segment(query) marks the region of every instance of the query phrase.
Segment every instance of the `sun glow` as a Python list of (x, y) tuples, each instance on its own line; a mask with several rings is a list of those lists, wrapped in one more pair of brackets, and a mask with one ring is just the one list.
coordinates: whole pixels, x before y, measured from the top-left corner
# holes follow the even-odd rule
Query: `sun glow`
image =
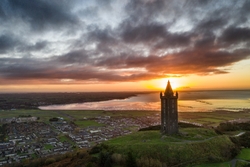
[(178, 89), (176, 88), (180, 87), (180, 85), (176, 80), (172, 79), (168, 79), (164, 78), (166, 79), (161, 79), (157, 82), (159, 83), (158, 86), (159, 88), (164, 89), (166, 88), (168, 80), (169, 80), (172, 87), (172, 89)]
[(173, 90), (177, 90), (181, 87), (182, 87), (181, 83), (179, 78), (161, 78), (163, 79), (158, 79), (152, 80), (147, 82), (146, 86), (148, 87), (146, 88), (157, 90), (163, 90), (161, 91), (165, 90), (165, 89), (167, 85), (168, 79), (170, 82)]

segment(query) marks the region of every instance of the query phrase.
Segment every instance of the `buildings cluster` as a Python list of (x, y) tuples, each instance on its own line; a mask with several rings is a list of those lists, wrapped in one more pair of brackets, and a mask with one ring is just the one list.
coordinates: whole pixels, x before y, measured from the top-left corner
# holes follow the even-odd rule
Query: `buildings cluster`
[(32, 121), (34, 122), (13, 122), (5, 124), (3, 126), (5, 137), (4, 142), (0, 142), (0, 165), (13, 163), (14, 162), (19, 162), (23, 160), (23, 159), (47, 156), (53, 154), (69, 151), (71, 150), (71, 144), (67, 142), (61, 142), (58, 138), (58, 133), (49, 125), (43, 122)]
[(98, 122), (101, 126), (91, 126), (83, 128), (77, 127), (74, 123), (70, 123), (60, 118), (56, 121), (52, 121), (48, 123), (42, 122), (36, 119), (29, 119), (29, 121), (14, 121), (18, 119), (10, 118), (1, 121), (7, 121), (2, 125), (4, 132), (1, 132), (5, 137), (1, 143), (0, 141), (0, 165), (8, 164), (16, 162), (20, 162), (25, 159), (35, 158), (48, 156), (56, 154), (61, 154), (66, 152), (71, 151), (77, 148), (87, 148), (97, 144), (115, 137), (128, 134), (141, 128), (147, 127), (153, 125), (159, 124), (159, 114), (155, 114), (155, 116), (135, 117), (137, 118), (129, 117), (113, 117), (107, 116), (92, 118), (92, 120)]

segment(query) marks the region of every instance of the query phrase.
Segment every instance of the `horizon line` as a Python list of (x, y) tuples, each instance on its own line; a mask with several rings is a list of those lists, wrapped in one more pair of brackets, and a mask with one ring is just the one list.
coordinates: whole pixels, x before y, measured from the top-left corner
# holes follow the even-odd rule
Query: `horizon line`
[[(0, 94), (15, 94), (32, 93), (149, 93), (164, 92), (164, 90), (154, 90), (136, 91), (129, 90), (127, 91), (54, 91), (39, 91), (41, 92), (35, 91), (24, 91), (10, 92), (8, 91), (4, 92), (0, 92)], [(182, 89), (184, 90), (178, 89), (173, 89), (174, 92), (184, 92), (201, 91), (250, 91), (250, 88), (246, 89), (194, 89), (188, 88), (190, 89)]]

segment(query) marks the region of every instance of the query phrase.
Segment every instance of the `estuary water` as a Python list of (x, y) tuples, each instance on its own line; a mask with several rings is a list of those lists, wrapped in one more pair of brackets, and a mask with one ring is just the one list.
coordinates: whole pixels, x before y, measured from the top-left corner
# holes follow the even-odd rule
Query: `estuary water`
[[(241, 91), (183, 91), (179, 92), (178, 108), (179, 112), (202, 112), (220, 110), (239, 111), (247, 109), (250, 109), (250, 90)], [(126, 99), (120, 100), (112, 100), (97, 102), (91, 102), (68, 104), (60, 105), (40, 106), (39, 108), (43, 110), (156, 110), (160, 110), (160, 93), (143, 93)]]

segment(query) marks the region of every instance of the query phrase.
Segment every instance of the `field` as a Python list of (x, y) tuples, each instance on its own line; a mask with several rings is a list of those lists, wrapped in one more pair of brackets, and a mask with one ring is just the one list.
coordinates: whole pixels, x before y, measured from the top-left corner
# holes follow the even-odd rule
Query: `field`
[(59, 117), (62, 115), (56, 112), (50, 111), (46, 111), (35, 109), (23, 110), (25, 109), (20, 109), (18, 110), (5, 110), (0, 111), (1, 118), (7, 118), (18, 117), (20, 115), (30, 115), (32, 116), (39, 117), (41, 121), (48, 122), (50, 118), (55, 117)]
[(218, 123), (225, 122), (231, 120), (249, 119), (250, 117), (250, 112), (239, 112), (221, 111), (215, 111), (213, 112), (183, 112), (179, 113), (179, 120), (184, 120), (186, 121), (199, 123), (204, 125), (213, 126), (217, 126), (220, 124)]
[[(53, 117), (63, 117), (65, 120), (70, 121), (79, 121), (88, 118), (95, 118), (100, 116), (123, 117), (132, 117), (134, 118), (150, 116), (155, 116), (157, 113), (159, 117), (160, 112), (158, 111), (110, 111), (88, 110), (78, 110), (74, 111), (64, 110), (59, 110), (51, 111), (47, 110), (31, 109), (18, 109), (16, 110), (1, 110), (0, 113), (1, 118), (6, 118), (17, 117), (20, 115), (29, 115), (38, 117), (42, 120), (40, 121), (48, 122), (49, 119)], [(179, 120), (187, 121), (193, 123), (199, 123), (205, 125), (211, 126), (215, 126), (219, 125), (219, 123), (237, 119), (243, 119), (250, 118), (250, 112), (237, 112), (221, 111), (217, 111), (215, 112), (179, 112)], [(80, 126), (80, 124), (82, 123), (78, 122)]]
[(95, 121), (89, 120), (83, 120), (79, 121), (74, 121), (74, 122), (78, 127), (83, 128), (84, 128), (92, 126), (99, 127), (100, 126), (104, 126), (104, 124), (101, 124)]

